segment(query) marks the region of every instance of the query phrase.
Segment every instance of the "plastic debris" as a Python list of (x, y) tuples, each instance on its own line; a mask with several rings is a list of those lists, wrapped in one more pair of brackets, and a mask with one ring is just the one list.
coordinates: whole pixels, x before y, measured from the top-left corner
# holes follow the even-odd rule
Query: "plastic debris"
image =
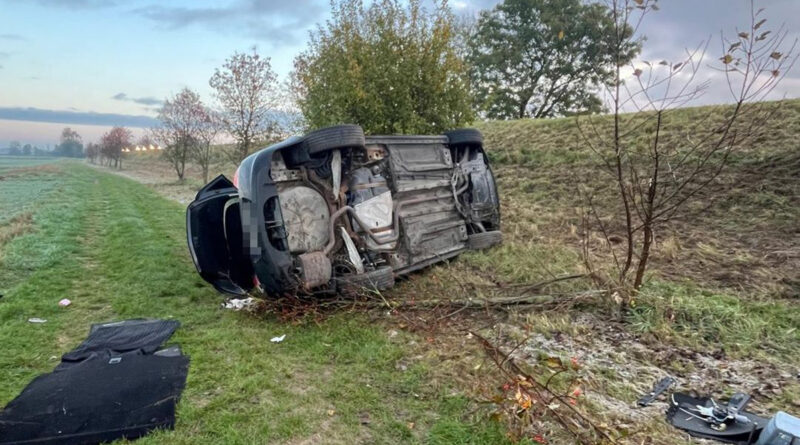
[(286, 335), (287, 334), (283, 334), (282, 336), (276, 337), (271, 338), (270, 341), (274, 343), (279, 343), (283, 341), (285, 339)]
[(71, 300), (64, 298), (58, 302), (59, 306), (66, 307), (70, 305), (71, 304)]
[(243, 299), (231, 299), (223, 303), (223, 308), (227, 309), (238, 310), (246, 309), (253, 305), (255, 300), (251, 297)]
[(36, 318), (29, 318), (28, 321), (30, 323), (46, 323), (47, 321), (46, 319)]

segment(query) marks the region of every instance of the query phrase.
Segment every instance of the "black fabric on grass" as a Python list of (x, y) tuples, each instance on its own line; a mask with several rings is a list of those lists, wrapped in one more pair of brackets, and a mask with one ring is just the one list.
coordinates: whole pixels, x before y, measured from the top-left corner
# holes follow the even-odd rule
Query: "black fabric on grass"
[(164, 342), (170, 338), (181, 324), (176, 320), (158, 320), (134, 319), (124, 321), (95, 324), (91, 326), (89, 336), (81, 344), (71, 351), (63, 355), (61, 363), (57, 369), (62, 369), (74, 363), (79, 363), (97, 353), (121, 353), (138, 350), (145, 354), (150, 354), (157, 350)]
[(121, 438), (136, 439), (157, 428), (173, 428), (175, 421), (175, 408), (185, 384), (190, 359), (183, 355), (177, 345), (158, 350), (160, 343), (166, 341), (178, 326), (177, 322), (163, 323), (145, 323), (141, 319), (130, 323), (93, 325), (89, 338), (77, 348), (63, 357), (72, 359), (58, 366), (54, 372), (37, 377), (13, 400), (0, 413), (0, 444), (96, 444)]

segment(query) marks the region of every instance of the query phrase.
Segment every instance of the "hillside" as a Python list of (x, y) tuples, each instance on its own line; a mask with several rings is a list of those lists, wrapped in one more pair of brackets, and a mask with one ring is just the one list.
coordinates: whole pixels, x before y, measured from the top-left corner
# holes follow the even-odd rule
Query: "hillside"
[[(771, 104), (780, 108), (761, 136), (733, 155), (731, 164), (695, 205), (697, 210), (684, 219), (673, 221), (658, 233), (654, 259), (658, 275), (678, 280), (687, 279), (716, 288), (728, 288), (754, 295), (791, 298), (800, 297), (800, 199), (800, 99)], [(505, 230), (526, 232), (519, 224), (536, 226), (536, 236), (555, 237), (572, 246), (577, 246), (576, 228), (582, 203), (576, 191), (579, 186), (589, 187), (608, 203), (614, 198), (606, 191), (613, 182), (601, 171), (593, 154), (583, 142), (574, 117), (554, 120), (525, 120), (480, 123), (479, 127), (484, 133), (495, 164), (504, 196), (514, 197), (506, 205), (506, 213), (528, 208), (536, 215), (521, 221), (513, 221)], [(680, 136), (702, 132), (701, 125), (709, 125), (727, 110), (723, 105), (677, 110), (667, 119), (662, 137), (669, 143), (681, 143)], [(598, 128), (610, 128), (611, 117), (594, 118)]]
[[(437, 392), (456, 391), (471, 400), (492, 398), (504, 381), (492, 367), (468, 330), (482, 334), (507, 350), (535, 376), (550, 376), (552, 356), (581, 364), (579, 370), (568, 374), (580, 380), (585, 392), (576, 405), (593, 420), (620, 432), (635, 431), (619, 443), (641, 443), (644, 437), (652, 444), (697, 443), (664, 424), (663, 401), (645, 409), (632, 408), (636, 399), (666, 374), (678, 379), (678, 388), (721, 397), (739, 390), (753, 395), (752, 409), (765, 415), (779, 409), (797, 413), (800, 393), (795, 359), (800, 353), (800, 224), (800, 151), (796, 142), (800, 133), (800, 100), (785, 101), (761, 136), (733, 156), (731, 164), (685, 218), (674, 220), (657, 231), (651, 271), (635, 305), (620, 323), (601, 297), (570, 301), (569, 296), (595, 287), (589, 280), (568, 280), (532, 290), (551, 296), (550, 305), (517, 305), (499, 310), (473, 311), (445, 304), (413, 310), (422, 301), (490, 297), (498, 294), (525, 293), (529, 284), (584, 272), (580, 255), (580, 228), (582, 205), (579, 188), (594, 190), (598, 205), (613, 205), (611, 186), (580, 137), (575, 119), (525, 120), (480, 123), (495, 170), (501, 197), (504, 244), (487, 251), (465, 253), (455, 260), (415, 273), (382, 296), (386, 306), (369, 314), (369, 324), (377, 323), (391, 337), (399, 332), (410, 335), (388, 367), (429, 370), (423, 379)], [(153, 158), (128, 159), (124, 172), (172, 199), (188, 201), (200, 183), (193, 166), (187, 183), (176, 183), (168, 166)], [(431, 420), (419, 421), (413, 432), (429, 443), (454, 443), (481, 430), (487, 411), (467, 404), (466, 413), (433, 427), (439, 440), (430, 440)], [(680, 136), (700, 129), (726, 111), (726, 107), (702, 107), (678, 110), (670, 116), (664, 136), (669, 143), (680, 143)], [(570, 438), (547, 417), (535, 426), (550, 443), (569, 443)], [(230, 175), (231, 164), (219, 164), (215, 170)], [(598, 128), (609, 123), (608, 117), (596, 117)]]

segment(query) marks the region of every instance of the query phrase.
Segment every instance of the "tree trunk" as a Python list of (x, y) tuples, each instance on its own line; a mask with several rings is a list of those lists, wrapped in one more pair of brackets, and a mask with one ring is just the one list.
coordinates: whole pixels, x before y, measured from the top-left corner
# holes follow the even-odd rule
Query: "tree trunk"
[(634, 283), (633, 285), (634, 291), (638, 291), (642, 286), (644, 274), (646, 270), (653, 238), (652, 222), (648, 222), (643, 229), (644, 233), (644, 237), (636, 272)]
[(529, 98), (527, 99), (522, 99), (518, 105), (518, 118), (521, 119), (525, 117), (526, 107), (527, 109), (527, 104), (529, 100)]

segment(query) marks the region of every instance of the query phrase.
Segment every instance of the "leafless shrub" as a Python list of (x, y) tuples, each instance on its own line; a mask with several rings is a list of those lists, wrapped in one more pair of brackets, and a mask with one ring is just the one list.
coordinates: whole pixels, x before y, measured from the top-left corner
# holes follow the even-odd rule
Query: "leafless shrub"
[[(787, 32), (783, 27), (774, 32), (764, 29), (763, 9), (755, 10), (752, 4), (749, 31), (738, 31), (733, 39), (720, 35), (726, 52), (710, 66), (704, 63), (709, 42), (703, 43), (677, 61), (644, 62), (616, 67), (614, 81), (607, 91), (612, 115), (611, 128), (594, 116), (578, 121), (582, 139), (591, 149), (614, 185), (618, 207), (598, 208), (593, 193), (586, 193), (583, 238), (584, 264), (596, 280), (613, 289), (616, 302), (625, 308), (643, 284), (657, 228), (677, 216), (685, 216), (689, 203), (711, 184), (730, 161), (731, 154), (753, 140), (778, 108), (762, 103), (780, 82), (796, 59), (793, 54), (797, 42), (786, 42)], [(680, 135), (682, 128), (670, 125), (668, 118), (672, 111), (695, 101), (707, 90), (708, 82), (699, 82), (697, 78), (704, 65), (723, 73), (734, 105), (725, 111), (721, 120), (706, 118), (704, 132)], [(608, 6), (615, 23), (615, 47), (624, 48), (635, 35), (625, 31), (632, 25), (635, 30), (640, 28), (644, 16), (658, 8), (655, 0), (609, 0)], [(602, 249), (609, 255), (599, 256), (591, 239), (596, 232), (600, 234)], [(610, 266), (599, 265), (607, 258)], [(635, 111), (639, 113), (623, 115), (624, 111)]]

